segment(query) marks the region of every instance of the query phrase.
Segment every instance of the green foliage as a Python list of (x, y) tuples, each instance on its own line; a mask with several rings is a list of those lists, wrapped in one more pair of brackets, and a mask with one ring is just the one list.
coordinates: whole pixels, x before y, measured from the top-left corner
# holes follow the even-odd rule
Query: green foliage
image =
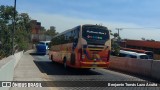
[(20, 29), (17, 29), (15, 33), (15, 41), (18, 46), (18, 49), (21, 50), (27, 50), (27, 49), (29, 45), (29, 36), (28, 38), (29, 34), (28, 35), (27, 31), (24, 31)]
[[(12, 44), (13, 28), (13, 24), (14, 8), (11, 6), (7, 6), (1, 5), (0, 8), (0, 40), (2, 43), (2, 44), (0, 48), (0, 58), (10, 55), (12, 52)], [(19, 14), (16, 10), (16, 22), (15, 20), (16, 25), (14, 35), (15, 35), (14, 42), (14, 49), (15, 47), (14, 51), (25, 50), (29, 49), (28, 48), (30, 38), (31, 28), (29, 15), (26, 13), (21, 13)]]
[(54, 26), (51, 26), (50, 29), (45, 32), (45, 34), (50, 36), (54, 36), (58, 34), (58, 32), (56, 32), (56, 30)]
[(111, 42), (111, 48), (112, 46), (111, 50), (111, 54), (117, 56), (119, 55), (120, 47), (118, 43), (118, 41), (122, 40), (121, 39), (118, 34), (119, 33), (113, 33), (110, 31), (112, 36), (114, 37)]
[(13, 7), (9, 6), (2, 6), (4, 5), (0, 6), (0, 40), (2, 44), (0, 50), (0, 54), (1, 52), (0, 57), (2, 57), (7, 56), (11, 54), (11, 28), (13, 27), (11, 23), (13, 18)]
[(112, 45), (111, 52), (112, 50), (112, 55), (114, 55), (118, 56), (119, 55), (120, 47), (118, 43), (112, 40)]

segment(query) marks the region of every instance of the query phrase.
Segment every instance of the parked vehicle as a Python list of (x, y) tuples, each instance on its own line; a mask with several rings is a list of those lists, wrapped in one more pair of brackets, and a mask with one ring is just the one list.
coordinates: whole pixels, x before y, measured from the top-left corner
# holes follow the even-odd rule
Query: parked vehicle
[(149, 58), (147, 54), (142, 53), (138, 53), (130, 51), (120, 50), (119, 56), (122, 57), (127, 57), (131, 58), (140, 59), (149, 60)]
[(149, 59), (153, 59), (153, 52), (151, 51), (141, 50), (128, 48), (121, 48), (121, 50), (130, 51), (138, 53), (143, 53), (147, 55), (148, 55)]

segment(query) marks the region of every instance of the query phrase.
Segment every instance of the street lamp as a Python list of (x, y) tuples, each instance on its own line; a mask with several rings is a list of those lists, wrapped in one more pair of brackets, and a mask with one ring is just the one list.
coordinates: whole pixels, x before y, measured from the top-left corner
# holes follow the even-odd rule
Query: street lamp
[(12, 56), (14, 53), (14, 44), (15, 32), (15, 23), (16, 11), (16, 0), (14, 0), (14, 10), (13, 21), (13, 25), (12, 38)]

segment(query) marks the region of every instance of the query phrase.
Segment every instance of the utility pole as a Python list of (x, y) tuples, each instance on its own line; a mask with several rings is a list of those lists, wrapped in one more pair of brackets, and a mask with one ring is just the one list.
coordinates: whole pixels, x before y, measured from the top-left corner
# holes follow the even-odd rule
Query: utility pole
[(14, 44), (15, 32), (15, 24), (16, 26), (15, 22), (16, 12), (16, 0), (14, 0), (14, 10), (13, 21), (13, 25), (12, 38), (12, 56), (14, 53)]
[(122, 28), (116, 28), (117, 31), (118, 29), (118, 42), (120, 42), (120, 30), (122, 30)]
[(118, 37), (120, 37), (119, 31), (123, 29), (121, 28), (116, 28), (117, 31), (118, 29)]

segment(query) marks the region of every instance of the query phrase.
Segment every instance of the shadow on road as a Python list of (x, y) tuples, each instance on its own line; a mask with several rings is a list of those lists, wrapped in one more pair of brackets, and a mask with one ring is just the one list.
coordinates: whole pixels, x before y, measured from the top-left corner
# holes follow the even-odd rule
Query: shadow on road
[(50, 61), (40, 61), (34, 60), (34, 62), (42, 73), (46, 73), (48, 75), (102, 75), (102, 74), (91, 70), (79, 69), (69, 68), (69, 67), (66, 69), (64, 68), (62, 64), (56, 63), (54, 61), (54, 63)]

